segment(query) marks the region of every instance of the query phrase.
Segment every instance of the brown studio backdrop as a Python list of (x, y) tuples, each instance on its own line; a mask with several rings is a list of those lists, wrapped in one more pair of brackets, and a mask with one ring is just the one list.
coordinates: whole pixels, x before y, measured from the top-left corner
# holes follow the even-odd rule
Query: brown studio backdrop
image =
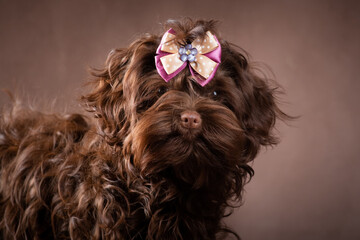
[[(255, 61), (266, 63), (272, 70), (277, 80), (288, 93), (282, 97), (285, 103), (281, 106), (288, 114), (301, 115), (300, 119), (289, 126), (279, 122), (278, 128), (282, 141), (276, 148), (264, 150), (254, 162), (255, 177), (246, 187), (245, 204), (225, 221), (246, 240), (257, 239), (360, 239), (360, 183), (359, 141), (360, 129), (359, 94), (360, 90), (359, 71), (360, 47), (360, 5), (356, 1), (187, 1), (21, 1), (0, 0), (0, 88), (15, 89), (29, 101), (67, 111), (78, 111), (77, 98), (82, 90), (83, 83), (88, 79), (87, 66), (102, 66), (108, 52), (113, 48), (124, 47), (145, 32), (160, 32), (160, 23), (167, 19), (186, 16), (220, 20), (219, 30), (224, 38), (246, 49)], [(5, 94), (0, 94), (0, 106), (9, 102)]]

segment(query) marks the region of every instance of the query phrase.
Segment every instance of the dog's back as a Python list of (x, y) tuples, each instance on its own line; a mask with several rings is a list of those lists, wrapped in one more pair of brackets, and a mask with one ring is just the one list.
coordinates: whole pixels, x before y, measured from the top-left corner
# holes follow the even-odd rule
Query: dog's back
[(76, 114), (64, 116), (52, 114), (44, 114), (36, 111), (15, 107), (11, 110), (2, 112), (0, 119), (0, 236), (7, 239), (11, 236), (15, 239), (31, 238), (38, 239), (53, 239), (51, 222), (49, 220), (51, 217), (50, 209), (56, 199), (56, 188), (57, 174), (56, 169), (64, 160), (67, 156), (76, 150), (78, 143), (88, 130), (88, 125), (85, 119), (80, 115)]

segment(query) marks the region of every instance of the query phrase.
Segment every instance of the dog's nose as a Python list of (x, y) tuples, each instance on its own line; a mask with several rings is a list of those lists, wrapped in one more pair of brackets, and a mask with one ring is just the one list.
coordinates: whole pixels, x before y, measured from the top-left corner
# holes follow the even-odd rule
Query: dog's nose
[(181, 125), (185, 128), (191, 128), (195, 129), (200, 127), (202, 122), (200, 114), (195, 111), (184, 111), (181, 115)]

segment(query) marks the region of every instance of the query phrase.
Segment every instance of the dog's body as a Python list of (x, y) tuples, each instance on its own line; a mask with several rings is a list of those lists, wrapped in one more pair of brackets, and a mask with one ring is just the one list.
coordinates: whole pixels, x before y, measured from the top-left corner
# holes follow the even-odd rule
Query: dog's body
[[(5, 239), (222, 239), (229, 230), (221, 222), (232, 202), (240, 200), (244, 184), (254, 173), (248, 164), (257, 154), (260, 146), (275, 144), (276, 140), (270, 132), (277, 117), (287, 117), (277, 107), (274, 98), (274, 90), (269, 87), (264, 79), (257, 77), (252, 71), (245, 57), (236, 51), (232, 45), (220, 39), (222, 50), (221, 63), (215, 77), (208, 85), (201, 87), (193, 78), (188, 68), (166, 83), (156, 71), (154, 59), (156, 49), (160, 43), (161, 36), (148, 35), (136, 41), (128, 49), (118, 49), (109, 55), (105, 68), (94, 73), (96, 79), (92, 92), (83, 98), (87, 110), (94, 114), (94, 119), (78, 114), (64, 116), (48, 115), (33, 111), (14, 108), (11, 112), (3, 112), (0, 124), (0, 234)], [(177, 38), (191, 41), (198, 37), (203, 37), (208, 30), (215, 33), (213, 22), (187, 20), (183, 22), (171, 22), (171, 27), (177, 32)]]

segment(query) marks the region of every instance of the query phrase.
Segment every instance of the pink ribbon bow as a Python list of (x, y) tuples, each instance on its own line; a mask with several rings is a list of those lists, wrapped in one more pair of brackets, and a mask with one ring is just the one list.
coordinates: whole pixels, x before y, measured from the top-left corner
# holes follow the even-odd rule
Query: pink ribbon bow
[[(215, 35), (208, 31), (203, 41), (198, 38), (194, 40), (191, 44), (187, 44), (183, 46), (179, 45), (175, 40), (175, 31), (170, 28), (163, 36), (160, 44), (156, 52), (155, 61), (157, 70), (160, 76), (167, 82), (174, 77), (180, 72), (189, 64), (189, 68), (192, 75), (201, 86), (204, 86), (212, 80), (216, 72), (221, 61), (221, 46)], [(201, 77), (198, 77), (195, 73), (196, 72)]]

